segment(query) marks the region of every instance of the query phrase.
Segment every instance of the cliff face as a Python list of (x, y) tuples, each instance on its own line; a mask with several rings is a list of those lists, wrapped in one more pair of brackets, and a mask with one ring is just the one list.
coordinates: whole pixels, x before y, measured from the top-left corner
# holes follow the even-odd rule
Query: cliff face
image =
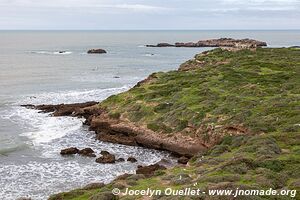
[[(114, 95), (97, 105), (80, 109), (72, 114), (86, 117), (91, 129), (96, 131), (98, 139), (106, 141), (132, 145), (138, 145), (160, 149), (166, 149), (181, 154), (194, 155), (186, 167), (177, 167), (158, 173), (153, 177), (145, 179), (133, 179), (129, 177), (117, 180), (98, 191), (79, 190), (64, 195), (60, 194), (51, 198), (71, 199), (105, 195), (112, 188), (116, 185), (133, 189), (162, 188), (170, 187), (179, 188), (184, 188), (196, 183), (204, 191), (210, 189), (241, 188), (262, 189), (267, 188), (280, 189), (286, 187), (290, 189), (299, 188), (300, 184), (299, 170), (300, 166), (299, 148), (300, 144), (299, 118), (300, 100), (300, 51), (296, 48), (280, 48), (276, 49), (268, 48), (254, 51), (244, 50), (234, 52), (218, 49), (196, 55), (195, 58), (181, 65), (178, 71), (154, 73), (128, 91), (118, 95)], [(141, 195), (134, 199), (144, 199)], [(204, 199), (212, 198), (204, 195)]]

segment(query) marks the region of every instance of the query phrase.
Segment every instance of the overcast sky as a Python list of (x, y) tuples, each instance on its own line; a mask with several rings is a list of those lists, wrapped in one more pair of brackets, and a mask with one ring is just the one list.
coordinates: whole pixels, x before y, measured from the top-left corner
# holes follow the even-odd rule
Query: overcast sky
[(0, 29), (53, 29), (58, 30), (62, 29), (93, 30), (105, 30), (118, 29), (122, 30), (137, 29), (210, 29), (300, 29), (300, 0), (0, 0)]

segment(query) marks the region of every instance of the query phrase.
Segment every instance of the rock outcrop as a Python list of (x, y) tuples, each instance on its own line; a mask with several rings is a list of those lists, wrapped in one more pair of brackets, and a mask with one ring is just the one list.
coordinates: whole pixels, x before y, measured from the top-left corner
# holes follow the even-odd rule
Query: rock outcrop
[(109, 163), (115, 163), (116, 161), (115, 156), (107, 152), (108, 153), (104, 153), (100, 154), (103, 155), (95, 160), (97, 161), (95, 162), (104, 164)]
[(68, 148), (61, 150), (60, 154), (63, 155), (73, 155), (78, 153), (79, 151), (80, 150), (75, 147), (71, 147), (69, 148)]
[(163, 170), (167, 168), (158, 164), (152, 164), (154, 165), (144, 166), (138, 166), (138, 169), (136, 170), (136, 174), (142, 174), (146, 176), (147, 177), (149, 177), (155, 174), (153, 173), (158, 170)]
[(156, 45), (146, 45), (146, 47), (174, 47), (175, 45), (167, 43), (159, 43)]
[(241, 49), (250, 48), (254, 48), (258, 47), (267, 46), (267, 43), (265, 42), (260, 41), (251, 39), (239, 39), (225, 38), (221, 38), (219, 39), (201, 40), (197, 42), (190, 42), (186, 43), (180, 42), (175, 43), (174, 45), (166, 43), (160, 43), (156, 45), (146, 45), (146, 47), (194, 47), (228, 47)]
[(79, 150), (78, 154), (82, 156), (91, 157), (96, 157), (94, 150), (90, 148), (85, 148), (81, 150)]
[(103, 54), (108, 53), (103, 49), (90, 49), (90, 51), (89, 49), (87, 53), (90, 54)]

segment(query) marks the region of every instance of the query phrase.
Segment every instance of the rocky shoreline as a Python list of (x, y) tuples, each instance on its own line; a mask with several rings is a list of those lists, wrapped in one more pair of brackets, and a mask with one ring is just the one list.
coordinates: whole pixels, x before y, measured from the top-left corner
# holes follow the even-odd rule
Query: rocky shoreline
[(102, 141), (133, 146), (139, 146), (153, 149), (169, 151), (178, 156), (191, 157), (202, 151), (206, 151), (212, 144), (208, 144), (201, 140), (190, 137), (179, 133), (174, 136), (162, 135), (158, 135), (153, 131), (144, 127), (140, 127), (130, 122), (110, 116), (106, 110), (100, 106), (98, 102), (87, 102), (83, 103), (66, 104), (50, 105), (20, 105), (27, 108), (40, 110), (40, 112), (47, 113), (51, 113), (51, 115), (55, 117), (60, 116), (82, 117), (86, 119), (83, 125), (88, 125), (90, 130), (96, 132), (96, 138)]

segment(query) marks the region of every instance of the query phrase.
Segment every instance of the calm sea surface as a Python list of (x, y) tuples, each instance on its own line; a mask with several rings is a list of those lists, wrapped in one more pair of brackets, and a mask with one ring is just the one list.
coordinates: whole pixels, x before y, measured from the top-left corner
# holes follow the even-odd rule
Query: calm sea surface
[[(146, 77), (152, 72), (174, 70), (184, 61), (191, 58), (196, 54), (210, 48), (145, 48), (144, 44), (155, 44), (161, 42), (175, 43), (180, 41), (185, 42), (224, 37), (243, 38), (251, 38), (265, 41), (272, 47), (300, 45), (300, 31), (0, 31), (0, 179), (0, 199), (10, 200), (20, 197), (29, 196), (35, 199), (44, 199), (53, 193), (63, 191), (82, 186), (91, 182), (109, 182), (118, 175), (127, 172), (134, 172), (137, 165), (150, 164), (157, 162), (162, 158), (169, 157), (168, 153), (135, 147), (131, 147), (106, 143), (94, 140), (94, 134), (82, 126), (82, 120), (68, 117), (62, 117), (54, 118), (36, 111), (20, 107), (21, 104), (50, 104), (80, 102), (95, 100), (100, 101), (111, 95), (127, 90), (140, 80)], [(140, 161), (134, 164), (125, 162), (111, 165), (103, 165), (95, 163), (94, 159), (77, 156), (73, 157), (61, 157), (59, 153), (60, 149), (75, 146), (79, 148), (92, 147), (98, 153), (102, 150), (107, 150), (119, 157), (135, 156)], [(86, 51), (92, 48), (102, 48), (107, 50), (108, 54), (98, 55), (87, 55)]]

